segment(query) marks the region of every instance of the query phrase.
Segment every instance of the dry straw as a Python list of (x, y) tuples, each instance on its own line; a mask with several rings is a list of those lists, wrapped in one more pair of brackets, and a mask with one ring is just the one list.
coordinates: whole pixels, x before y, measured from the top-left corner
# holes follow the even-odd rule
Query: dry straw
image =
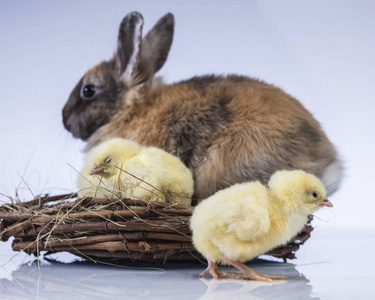
[[(38, 256), (43, 250), (52, 253), (66, 251), (90, 260), (114, 263), (118, 264), (128, 262), (149, 262), (153, 263), (176, 262), (196, 263), (203, 260), (202, 256), (195, 250), (192, 244), (189, 222), (194, 207), (162, 202), (126, 199), (101, 199), (89, 197), (78, 198), (75, 194), (56, 196), (42, 196), (28, 202), (20, 202), (12, 199), (11, 203), (0, 206), (0, 236), (2, 241), (7, 241), (10, 237), (14, 237), (12, 248), (16, 251), (21, 251)], [(304, 229), (286, 245), (272, 250), (268, 254), (285, 259), (293, 259), (300, 245), (308, 239), (313, 228), (310, 224), (311, 219)]]
[[(194, 207), (173, 203), (173, 192), (169, 196), (165, 195), (163, 201), (147, 201), (143, 199), (119, 198), (124, 192), (112, 190), (102, 184), (92, 188), (110, 196), (107, 200), (93, 197), (79, 197), (75, 194), (68, 194), (56, 196), (40, 196), (28, 202), (24, 202), (8, 197), (10, 203), (0, 206), (0, 240), (5, 241), (14, 236), (12, 246), (13, 250), (26, 252), (38, 256), (42, 252), (53, 253), (65, 251), (79, 256), (87, 260), (117, 264), (128, 262), (138, 262), (157, 263), (174, 262), (197, 263), (204, 261), (203, 257), (193, 248), (189, 223)], [(274, 249), (266, 254), (285, 259), (295, 259), (295, 253), (304, 242), (308, 239), (313, 228), (310, 224), (312, 215), (303, 230), (286, 245)], [(130, 173), (126, 173), (147, 184), (150, 188), (150, 194), (160, 190)]]

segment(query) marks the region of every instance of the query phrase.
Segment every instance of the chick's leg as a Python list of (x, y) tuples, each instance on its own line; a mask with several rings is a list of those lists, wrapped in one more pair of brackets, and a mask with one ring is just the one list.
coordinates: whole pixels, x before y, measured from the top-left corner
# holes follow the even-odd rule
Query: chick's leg
[(260, 281), (265, 281), (270, 282), (273, 280), (283, 280), (287, 279), (287, 277), (279, 275), (269, 275), (260, 273), (250, 268), (241, 262), (237, 260), (233, 260), (228, 258), (226, 258), (228, 262), (229, 263), (233, 266), (240, 270), (243, 274), (240, 279), (248, 279)]
[(242, 274), (238, 273), (225, 272), (220, 270), (217, 264), (212, 261), (208, 260), (208, 266), (205, 271), (204, 271), (198, 276), (203, 277), (208, 273), (210, 273), (215, 279), (226, 278), (242, 279), (240, 278), (244, 276)]

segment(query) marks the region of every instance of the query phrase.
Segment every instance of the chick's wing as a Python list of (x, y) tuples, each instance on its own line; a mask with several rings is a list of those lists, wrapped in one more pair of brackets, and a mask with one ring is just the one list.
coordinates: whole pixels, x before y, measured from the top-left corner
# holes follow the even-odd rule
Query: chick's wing
[(270, 230), (271, 224), (270, 219), (269, 212), (265, 204), (260, 203), (250, 196), (248, 196), (239, 203), (233, 202), (228, 203), (224, 205), (223, 210), (228, 212), (231, 216), (227, 220), (226, 224), (228, 233), (234, 233), (239, 240), (246, 241), (253, 241), (265, 234)]

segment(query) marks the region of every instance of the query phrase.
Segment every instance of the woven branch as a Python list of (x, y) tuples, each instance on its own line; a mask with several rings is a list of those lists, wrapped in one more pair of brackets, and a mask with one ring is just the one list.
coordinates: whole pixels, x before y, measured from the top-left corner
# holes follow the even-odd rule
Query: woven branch
[[(158, 263), (169, 262), (197, 263), (205, 259), (193, 248), (189, 223), (194, 207), (187, 207), (180, 204), (173, 204), (162, 202), (150, 202), (143, 200), (121, 199), (78, 198), (72, 194), (51, 197), (47, 195), (27, 202), (18, 202), (0, 206), (0, 239), (5, 241), (14, 236), (12, 246), (13, 250), (38, 255), (42, 251), (49, 253), (65, 251), (75, 254), (87, 260), (104, 261), (114, 263), (121, 263), (133, 261)], [(295, 258), (295, 253), (304, 242), (308, 239), (313, 228), (310, 224), (312, 216), (305, 228), (286, 245), (274, 249), (266, 253), (285, 260)]]

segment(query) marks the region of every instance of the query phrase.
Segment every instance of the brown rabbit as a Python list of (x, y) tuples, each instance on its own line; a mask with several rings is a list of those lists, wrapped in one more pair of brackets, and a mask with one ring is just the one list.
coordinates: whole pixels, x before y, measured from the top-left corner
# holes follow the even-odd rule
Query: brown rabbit
[(319, 177), (323, 182), (329, 194), (337, 189), (342, 176), (342, 165), (333, 146), (313, 116), (295, 99), (278, 88), (258, 80), (236, 75), (220, 76), (213, 75), (197, 77), (170, 85), (163, 84), (160, 80), (153, 80), (153, 75), (164, 65), (173, 39), (174, 19), (172, 14), (168, 14), (161, 18), (142, 40), (143, 17), (138, 13), (134, 12), (128, 14), (123, 20), (120, 26), (117, 52), (111, 60), (103, 62), (88, 71), (73, 90), (63, 110), (63, 124), (74, 136), (88, 141), (87, 150), (109, 138), (120, 137), (132, 140), (145, 145), (158, 147), (179, 157), (193, 172), (195, 183), (195, 198), (204, 199), (219, 190), (239, 182), (259, 180), (263, 183), (267, 182), (271, 174), (280, 169), (302, 169)]

